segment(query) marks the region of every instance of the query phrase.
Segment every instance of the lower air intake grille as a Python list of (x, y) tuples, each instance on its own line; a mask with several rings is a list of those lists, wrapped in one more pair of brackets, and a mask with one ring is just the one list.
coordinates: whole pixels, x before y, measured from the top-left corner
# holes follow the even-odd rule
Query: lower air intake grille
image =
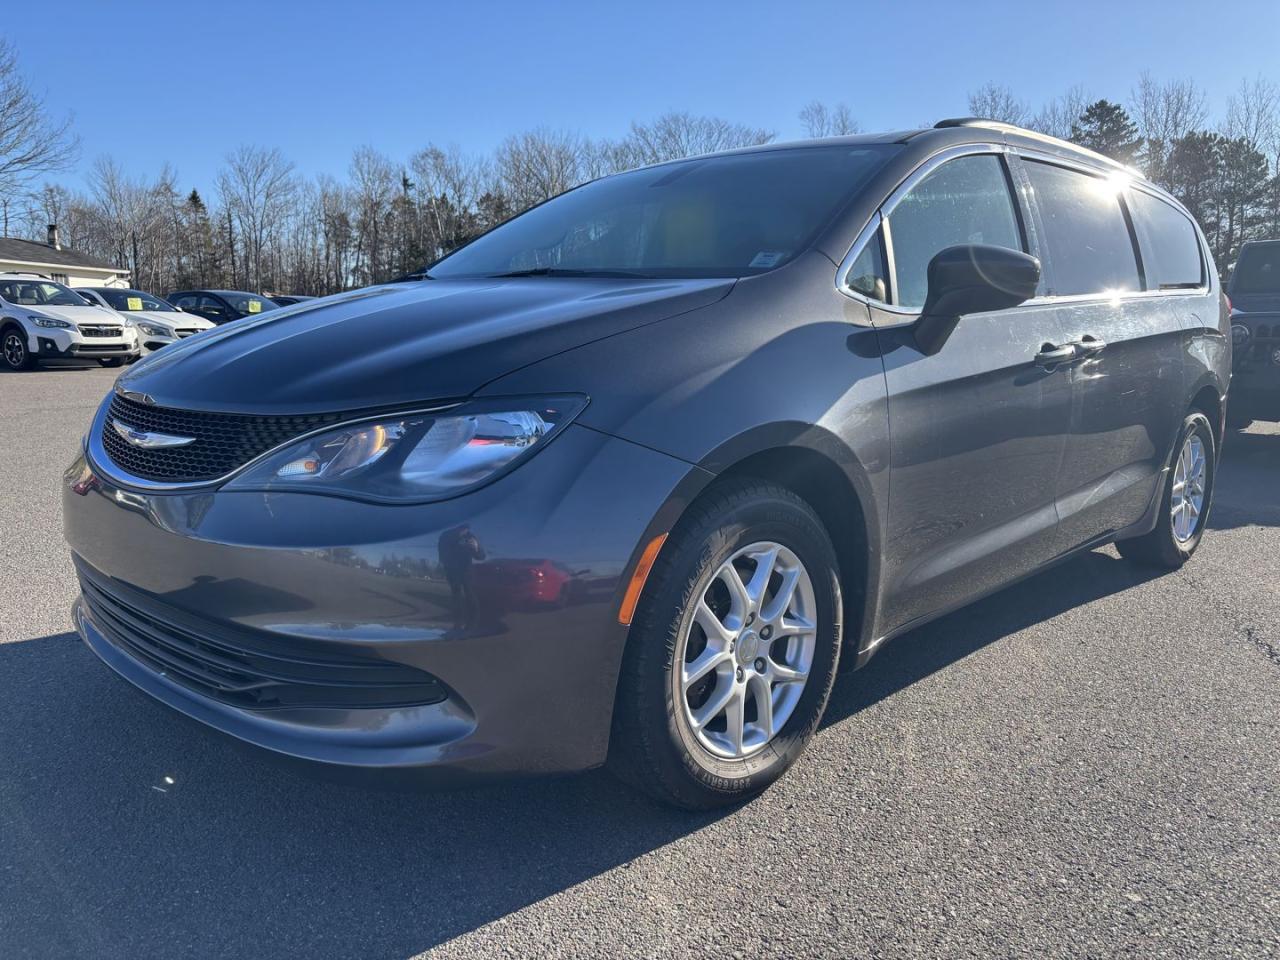
[(299, 642), (282, 638), (242, 636), (228, 631), (179, 625), (171, 610), (153, 598), (119, 586), (77, 562), (83, 600), (93, 624), (113, 646), (154, 671), (206, 697), (245, 709), (302, 708), (388, 708), (438, 703), (448, 696), (442, 684), (430, 674), (405, 665), (325, 651), (302, 650)]

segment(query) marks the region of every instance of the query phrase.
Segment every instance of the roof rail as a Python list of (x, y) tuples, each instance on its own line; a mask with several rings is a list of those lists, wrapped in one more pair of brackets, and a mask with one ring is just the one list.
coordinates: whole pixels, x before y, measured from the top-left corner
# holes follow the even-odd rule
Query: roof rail
[(1002, 121), (980, 117), (961, 117), (942, 119), (934, 124), (934, 129), (941, 129), (973, 126), (1015, 129), (1022, 129), (1015, 125)]

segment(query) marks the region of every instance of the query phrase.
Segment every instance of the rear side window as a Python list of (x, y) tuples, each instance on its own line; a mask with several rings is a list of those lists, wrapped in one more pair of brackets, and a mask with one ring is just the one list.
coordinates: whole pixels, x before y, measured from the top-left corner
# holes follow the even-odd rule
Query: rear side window
[(1135, 220), (1143, 226), (1150, 248), (1149, 262), (1144, 262), (1148, 287), (1165, 290), (1197, 288), (1202, 285), (1203, 279), (1200, 245), (1194, 226), (1183, 213), (1159, 198), (1138, 190), (1132, 190), (1130, 194), (1131, 209)]
[(1280, 294), (1280, 244), (1266, 244), (1264, 245), (1248, 245), (1243, 248), (1232, 274), (1230, 291), (1231, 295), (1258, 293)]
[(895, 303), (917, 310), (923, 306), (927, 291), (927, 267), (933, 257), (946, 247), (962, 244), (986, 244), (1022, 250), (1017, 217), (1002, 162), (995, 154), (959, 157), (940, 166), (912, 188), (894, 208), (889, 218), (895, 275)]
[(1062, 296), (1097, 294), (1139, 290), (1141, 286), (1137, 257), (1116, 184), (1108, 179), (1049, 164), (1027, 160), (1026, 167), (1043, 221), (1048, 251), (1052, 263), (1051, 294)]

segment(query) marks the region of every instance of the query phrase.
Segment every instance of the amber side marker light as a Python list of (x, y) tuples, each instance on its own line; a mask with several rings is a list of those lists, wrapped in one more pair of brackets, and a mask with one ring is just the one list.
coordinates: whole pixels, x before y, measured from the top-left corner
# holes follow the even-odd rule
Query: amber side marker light
[(645, 548), (639, 560), (626, 590), (618, 615), (619, 622), (623, 625), (630, 625), (632, 621), (639, 598), (652, 567), (668, 535), (664, 533), (653, 538)]

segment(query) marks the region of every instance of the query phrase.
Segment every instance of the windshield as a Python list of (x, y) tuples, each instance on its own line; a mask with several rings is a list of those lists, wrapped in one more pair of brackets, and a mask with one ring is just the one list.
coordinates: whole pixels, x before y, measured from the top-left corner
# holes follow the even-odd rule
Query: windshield
[(1257, 293), (1280, 294), (1280, 244), (1268, 244), (1244, 248), (1233, 272), (1229, 291), (1230, 295)]
[(88, 301), (69, 288), (58, 283), (36, 279), (28, 280), (0, 280), (0, 297), (12, 304), (36, 306), (77, 306), (90, 305)]
[(572, 274), (659, 277), (743, 277), (779, 267), (805, 250), (843, 205), (898, 148), (888, 143), (854, 146), (805, 147), (683, 161), (612, 176), (585, 185), (531, 209), (429, 267), (431, 278), (479, 277), (515, 274)]
[(241, 314), (254, 314), (276, 309), (280, 306), (264, 296), (249, 293), (231, 292), (225, 292), (220, 294), (233, 310)]
[(162, 299), (138, 290), (107, 288), (99, 288), (96, 292), (115, 310), (124, 311), (176, 312), (174, 307)]

